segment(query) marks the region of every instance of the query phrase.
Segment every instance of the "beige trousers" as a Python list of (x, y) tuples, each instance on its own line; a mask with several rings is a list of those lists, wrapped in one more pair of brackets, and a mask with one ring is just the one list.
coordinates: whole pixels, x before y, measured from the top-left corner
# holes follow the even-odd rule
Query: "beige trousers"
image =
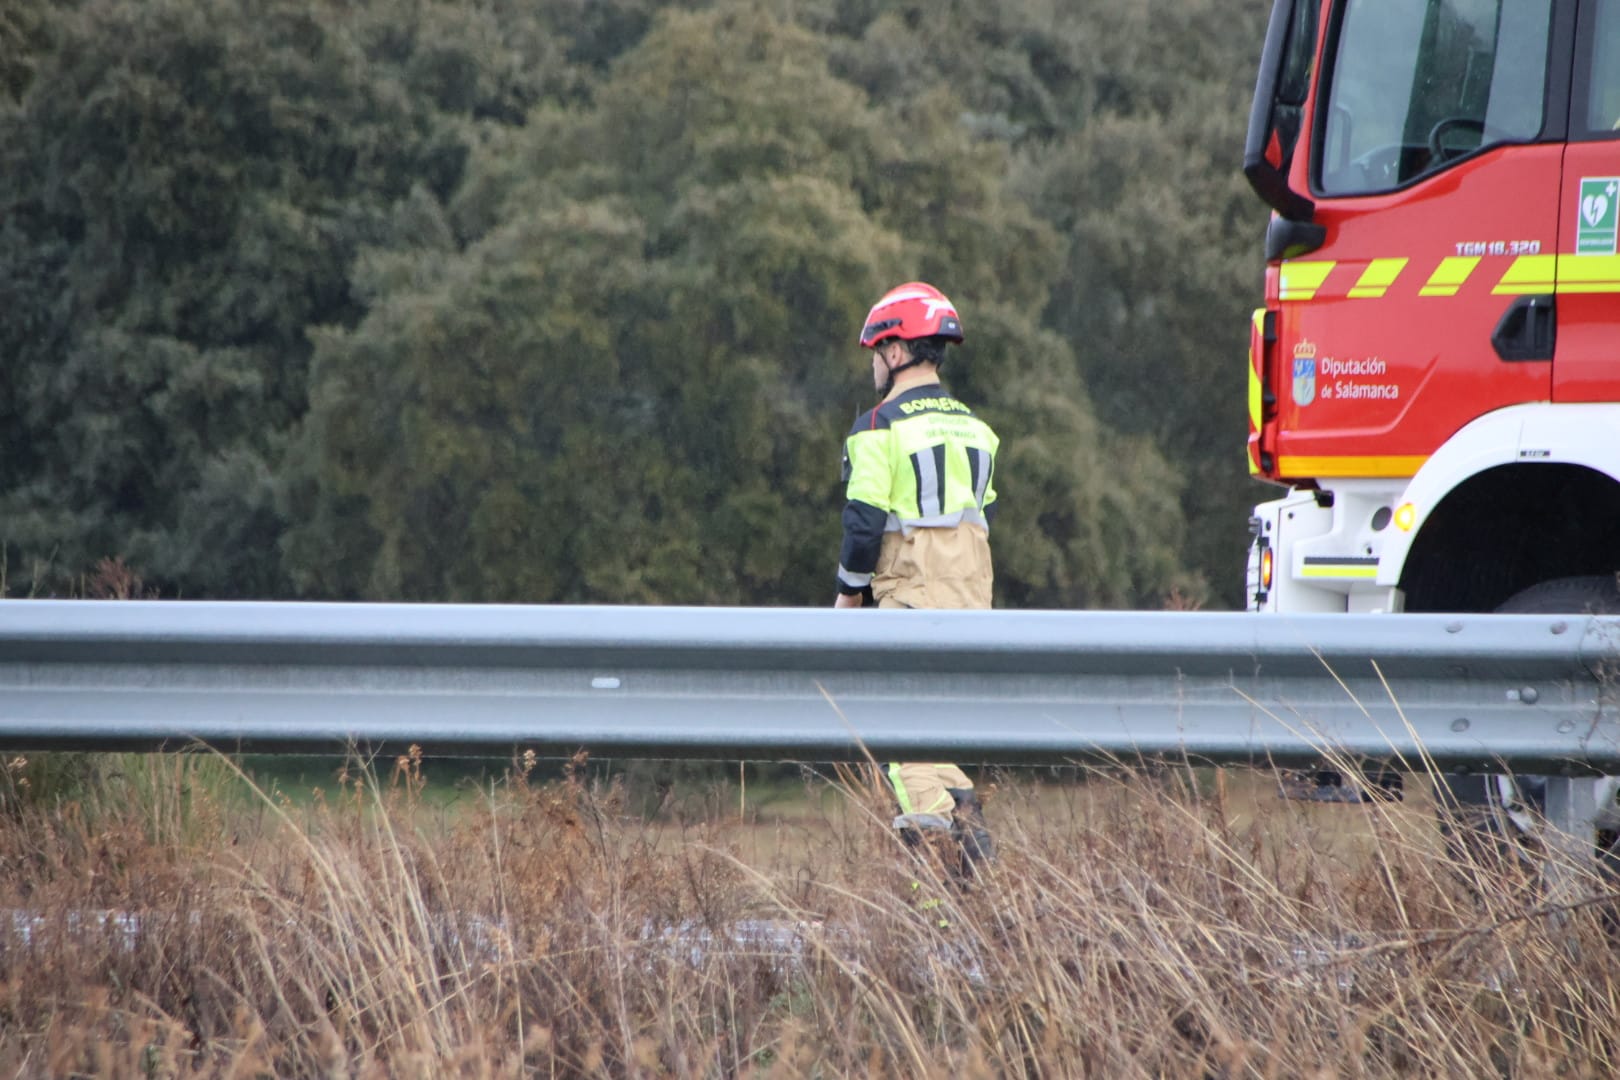
[(937, 609), (990, 608), (993, 574), (987, 531), (978, 525), (964, 524), (949, 528), (919, 528), (908, 536), (900, 532), (885, 533), (872, 584), (874, 598), (879, 608), (932, 608)]
[[(987, 532), (981, 526), (966, 524), (950, 528), (918, 528), (908, 536), (898, 532), (885, 534), (873, 581), (874, 597), (879, 608), (972, 609), (991, 607), (993, 575)], [(904, 814), (931, 814), (950, 820), (955, 806), (949, 788), (972, 789), (972, 781), (953, 763), (898, 763), (888, 766), (886, 774)]]

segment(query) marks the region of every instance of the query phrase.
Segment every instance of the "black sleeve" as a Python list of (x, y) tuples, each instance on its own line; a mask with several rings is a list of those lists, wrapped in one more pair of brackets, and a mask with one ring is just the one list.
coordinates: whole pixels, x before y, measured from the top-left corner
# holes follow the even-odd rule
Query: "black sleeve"
[(839, 591), (846, 594), (866, 593), (870, 599), (871, 579), (879, 558), (884, 530), (888, 516), (884, 511), (863, 502), (852, 500), (847, 502), (842, 515), (844, 534), (838, 575)]

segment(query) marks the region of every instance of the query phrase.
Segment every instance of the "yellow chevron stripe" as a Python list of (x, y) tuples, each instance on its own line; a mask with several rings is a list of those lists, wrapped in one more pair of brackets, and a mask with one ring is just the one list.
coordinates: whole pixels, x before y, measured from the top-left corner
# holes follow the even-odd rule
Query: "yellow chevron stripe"
[(1540, 294), (1554, 292), (1558, 269), (1558, 257), (1554, 255), (1528, 255), (1515, 258), (1491, 292), (1496, 295)]
[(1477, 265), (1481, 261), (1479, 256), (1453, 256), (1443, 259), (1436, 269), (1419, 291), (1419, 296), (1454, 296), (1468, 279)]
[(1328, 275), (1337, 264), (1333, 261), (1284, 261), (1280, 267), (1280, 296), (1283, 301), (1311, 300)]
[(1384, 296), (1390, 286), (1400, 274), (1409, 261), (1406, 257), (1373, 259), (1347, 294), (1352, 298), (1376, 298)]
[[(1507, 264), (1491, 291), (1494, 295), (1620, 293), (1620, 255), (1561, 255), (1520, 255)], [(1305, 301), (1313, 299), (1338, 262), (1322, 260), (1285, 262), (1281, 266), (1280, 296), (1283, 301)], [(1422, 297), (1451, 297), (1457, 294), (1483, 260), (1477, 256), (1451, 256), (1443, 259), (1417, 292)], [(1377, 298), (1385, 296), (1411, 260), (1402, 256), (1372, 259), (1347, 294), (1351, 298)]]
[(1620, 292), (1620, 255), (1560, 255), (1557, 264), (1557, 293), (1597, 293)]

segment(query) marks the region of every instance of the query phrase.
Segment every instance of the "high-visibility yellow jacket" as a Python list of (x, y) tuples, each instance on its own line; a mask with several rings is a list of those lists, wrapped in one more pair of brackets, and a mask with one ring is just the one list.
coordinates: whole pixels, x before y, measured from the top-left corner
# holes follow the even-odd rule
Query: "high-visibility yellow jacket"
[[(858, 417), (845, 440), (844, 473), (846, 492), (838, 582), (841, 593), (867, 593), (882, 602), (887, 594), (906, 607), (989, 607), (990, 569), (986, 537), (996, 506), (994, 471), (999, 439), (993, 430), (935, 382), (911, 388)], [(961, 541), (934, 530), (958, 530)]]

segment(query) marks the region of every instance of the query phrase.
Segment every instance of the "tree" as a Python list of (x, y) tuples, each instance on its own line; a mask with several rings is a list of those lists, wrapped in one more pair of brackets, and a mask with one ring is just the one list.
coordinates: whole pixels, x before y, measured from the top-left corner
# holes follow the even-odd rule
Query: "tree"
[[(91, 0), (60, 11), (50, 27), (59, 47), (40, 65), (20, 106), (0, 117), (0, 298), (8, 310), (0, 334), (9, 369), (1, 402), (7, 469), (0, 481), (0, 521), (28, 589), (57, 589), (100, 556), (121, 553), (166, 594), (266, 597), (286, 592), (277, 549), (284, 524), (274, 494), (287, 432), (305, 411), (310, 326), (354, 324), (363, 310), (348, 284), (354, 253), (381, 238), (395, 204), (419, 186), (441, 199), (456, 186), (479, 123), (518, 122), (542, 94), (574, 94), (577, 81), (555, 57), (550, 76), (533, 73), (480, 6), (453, 14), (426, 2), (361, 7), (311, 0)], [(526, 48), (546, 39), (539, 27), (515, 39)]]
[[(699, 12), (665, 11), (639, 45), (620, 59), (587, 103), (541, 110), (522, 131), (483, 150), (451, 210), (467, 254), (398, 250), (379, 255), (372, 314), (354, 329), (322, 336), (312, 386), (313, 411), (300, 439), (299, 519), (287, 551), (303, 588), (314, 594), (636, 602), (826, 603), (837, 542), (839, 417), (853, 416), (868, 398), (854, 331), (872, 298), (895, 279), (935, 275), (982, 312), (985, 346), (971, 346), (956, 377), (999, 409), (1012, 436), (1031, 439), (1026, 481), (1010, 464), (1006, 486), (1005, 593), (1021, 601), (1056, 605), (1135, 600), (1171, 586), (1180, 521), (1171, 496), (1143, 507), (1127, 531), (1084, 525), (1080, 539), (1060, 531), (1107, 512), (1106, 459), (1168, 479), (1150, 447), (1113, 438), (1097, 424), (1065, 347), (1035, 325), (1060, 248), (1049, 229), (1004, 194), (1007, 148), (974, 141), (950, 95), (936, 92), (882, 111), (830, 70), (828, 40), (753, 3), (723, 3)], [(317, 566), (319, 551), (344, 551), (346, 562)]]
[(1147, 439), (1162, 451), (1183, 479), (1179, 501), (1192, 529), (1183, 556), (1187, 567), (1210, 582), (1222, 603), (1241, 607), (1247, 515), (1266, 489), (1248, 478), (1242, 447), (1247, 428), (1244, 367), (1251, 311), (1263, 297), (1259, 245), (1266, 214), (1234, 166), (1242, 144), (1250, 85), (1246, 82), (1263, 29), (1259, 8), (1203, 1), (1173, 5), (1150, 2), (1107, 24), (1116, 86), (1098, 100), (1116, 103), (1091, 116), (1085, 126), (1029, 156), (1015, 186), (1071, 241), (1064, 271), (1056, 280), (1044, 322), (1077, 344), (1079, 362), (1101, 410), (1123, 430)]
[(0, 105), (21, 99), (31, 81), (38, 62), (50, 49), (50, 0), (11, 0), (0, 8)]
[(1247, 314), (1258, 301), (1261, 268), (1257, 242), (1267, 213), (1247, 189), (1236, 167), (1267, 4), (1229, 0), (1108, 0), (1081, 6), (1022, 0), (994, 5), (906, 0), (846, 0), (818, 18), (840, 35), (834, 64), (886, 106), (897, 107), (946, 91), (959, 104), (961, 128), (1016, 152), (1008, 195), (1047, 225), (1064, 249), (1040, 323), (1068, 344), (1101, 415), (1113, 426), (1153, 445), (1175, 465), (1172, 471), (1116, 472), (1118, 508), (1127, 517), (1162, 498), (1168, 481), (1188, 520), (1197, 523), (1181, 556), (1189, 596), (1201, 598), (1206, 580), (1224, 603), (1241, 605), (1244, 520), (1263, 488), (1248, 480), (1242, 459)]
[(17, 0), (0, 15), (0, 513), (14, 588), (58, 591), (102, 556), (121, 555), (166, 595), (823, 603), (836, 538), (838, 423), (869, 403), (852, 331), (873, 297), (901, 279), (934, 279), (963, 306), (969, 333), (945, 377), (1008, 436), (997, 547), (1003, 601), (1025, 606), (1156, 605), (1169, 589), (1234, 597), (1250, 485), (1241, 472), (1243, 342), (1259, 269), (1253, 243), (1264, 216), (1231, 167), (1261, 20), (1259, 0), (1103, 0), (1091, 5), (895, 0), (197, 0)]

